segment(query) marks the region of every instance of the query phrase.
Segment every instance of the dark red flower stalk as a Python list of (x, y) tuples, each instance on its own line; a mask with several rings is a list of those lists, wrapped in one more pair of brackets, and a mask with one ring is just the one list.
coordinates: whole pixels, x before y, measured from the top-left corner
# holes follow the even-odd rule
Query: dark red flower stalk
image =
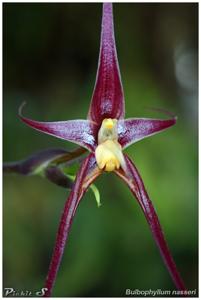
[(115, 44), (112, 7), (112, 3), (103, 3), (103, 12), (101, 38), (99, 60), (95, 86), (90, 106), (87, 120), (74, 120), (59, 122), (40, 122), (26, 118), (20, 114), (21, 120), (33, 128), (50, 135), (78, 144), (90, 151), (89, 155), (83, 162), (78, 173), (73, 187), (65, 205), (58, 231), (55, 245), (45, 286), (47, 289), (45, 296), (50, 296), (53, 288), (69, 232), (75, 212), (82, 197), (89, 186), (102, 172), (107, 171), (107, 172), (114, 171), (118, 176), (124, 180), (134, 195), (141, 207), (149, 225), (154, 238), (174, 283), (178, 290), (186, 290), (169, 250), (155, 210), (148, 196), (141, 178), (136, 168), (129, 158), (123, 154), (123, 149), (136, 142), (144, 138), (152, 135), (172, 126), (176, 123), (176, 117), (171, 117), (166, 120), (139, 118), (124, 119), (124, 95), (121, 80)]

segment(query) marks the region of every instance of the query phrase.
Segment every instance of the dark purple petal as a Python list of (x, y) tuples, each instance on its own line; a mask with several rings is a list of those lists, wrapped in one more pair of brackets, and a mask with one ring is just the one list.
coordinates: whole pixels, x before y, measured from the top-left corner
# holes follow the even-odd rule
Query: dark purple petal
[(120, 170), (115, 171), (117, 175), (121, 177), (127, 184), (131, 191), (133, 193), (141, 207), (149, 225), (154, 238), (157, 245), (160, 251), (162, 257), (176, 287), (179, 290), (185, 291), (186, 289), (178, 271), (177, 270), (175, 263), (172, 257), (167, 244), (165, 240), (164, 235), (155, 210), (151, 201), (147, 193), (142, 180), (136, 168), (129, 158), (125, 154), (125, 159), (127, 167), (126, 175), (124, 171)]
[(62, 187), (66, 188), (71, 189), (73, 185), (72, 179), (71, 181), (62, 171), (58, 166), (51, 166), (46, 169), (45, 168), (44, 174), (47, 179), (53, 183), (61, 187)]
[(61, 218), (54, 249), (49, 269), (45, 285), (45, 288), (47, 288), (46, 297), (50, 296), (53, 288), (59, 267), (63, 254), (66, 242), (72, 222), (74, 216), (78, 205), (82, 197), (90, 185), (101, 172), (97, 167), (95, 158), (94, 154), (90, 154), (83, 162), (81, 167), (78, 173), (75, 181), (74, 186), (66, 202)]
[(26, 159), (14, 162), (10, 162), (6, 163), (3, 164), (3, 171), (6, 173), (16, 173), (24, 175), (30, 175), (35, 172), (36, 172), (36, 170), (42, 166), (42, 165), (47, 164), (55, 160), (60, 160), (67, 156), (67, 154), (69, 158), (71, 154), (72, 153), (62, 149), (46, 149), (33, 154), (27, 158)]
[(124, 117), (124, 97), (119, 68), (116, 50), (113, 21), (112, 3), (103, 3), (103, 7), (102, 26), (99, 59), (95, 85), (90, 107), (88, 118), (100, 125), (100, 124), (104, 118), (115, 118), (119, 119)]
[(37, 130), (42, 132), (56, 137), (62, 139), (75, 143), (83, 147), (89, 149), (87, 150), (92, 151), (95, 149), (96, 145), (96, 141), (94, 136), (95, 132), (93, 123), (87, 120), (72, 120), (68, 121), (48, 122), (42, 122), (33, 120), (26, 118), (21, 115), (20, 116), (21, 120), (29, 126)]
[(166, 120), (157, 119), (139, 118), (133, 118), (129, 119), (121, 120), (118, 121), (118, 129), (119, 143), (122, 145), (123, 149), (124, 149), (130, 145), (144, 138), (148, 137), (164, 130), (172, 126), (176, 123), (176, 117)]

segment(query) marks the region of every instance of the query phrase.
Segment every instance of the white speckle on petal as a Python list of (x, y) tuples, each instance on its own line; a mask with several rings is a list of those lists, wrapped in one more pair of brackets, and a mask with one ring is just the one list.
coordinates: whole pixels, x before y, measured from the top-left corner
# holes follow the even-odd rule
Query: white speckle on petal
[(112, 111), (112, 104), (110, 100), (111, 99), (103, 99), (103, 101), (101, 101), (101, 111), (107, 112), (108, 113)]

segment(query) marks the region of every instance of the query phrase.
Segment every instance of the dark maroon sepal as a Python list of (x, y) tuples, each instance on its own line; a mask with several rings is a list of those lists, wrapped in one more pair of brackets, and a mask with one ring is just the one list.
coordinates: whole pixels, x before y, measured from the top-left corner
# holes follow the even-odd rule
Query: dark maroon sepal
[(166, 120), (159, 119), (137, 118), (133, 118), (129, 119), (121, 120), (118, 121), (118, 130), (119, 142), (123, 148), (124, 149), (130, 145), (138, 141), (155, 134), (160, 132), (176, 124), (177, 117), (173, 117), (173, 118)]
[(46, 122), (42, 122), (30, 119), (23, 116), (22, 115), (21, 111), (22, 109), (22, 105), (19, 111), (19, 116), (21, 120), (29, 126), (39, 131), (56, 137), (62, 139), (75, 143), (89, 150), (89, 151), (93, 151), (95, 149), (96, 145), (95, 134), (97, 130), (95, 125), (91, 121), (87, 120), (72, 120), (68, 121)]
[(92, 98), (88, 116), (89, 119), (95, 121), (99, 126), (104, 118), (114, 118), (118, 119), (124, 117), (124, 96), (119, 67), (117, 56), (114, 33), (113, 16), (112, 7), (112, 3), (103, 3), (103, 7), (102, 26), (100, 48), (98, 67), (97, 72), (95, 85)]
[(148, 223), (155, 241), (160, 251), (162, 257), (175, 285), (177, 289), (182, 291), (186, 291), (185, 286), (181, 278), (174, 261), (167, 244), (157, 215), (153, 205), (147, 193), (143, 183), (142, 179), (132, 161), (125, 155), (125, 160), (127, 169), (126, 171), (120, 170), (115, 171), (117, 175), (123, 179), (126, 183), (134, 195), (143, 211)]
[(84, 194), (90, 185), (96, 178), (101, 172), (97, 167), (95, 158), (94, 154), (90, 154), (83, 162), (77, 175), (74, 185), (68, 198), (65, 205), (60, 221), (59, 229), (58, 230), (54, 249), (48, 273), (46, 280), (45, 287), (47, 290), (44, 297), (47, 297), (51, 295), (52, 289), (54, 285), (58, 270), (63, 254), (66, 242), (75, 213), (79, 203)]

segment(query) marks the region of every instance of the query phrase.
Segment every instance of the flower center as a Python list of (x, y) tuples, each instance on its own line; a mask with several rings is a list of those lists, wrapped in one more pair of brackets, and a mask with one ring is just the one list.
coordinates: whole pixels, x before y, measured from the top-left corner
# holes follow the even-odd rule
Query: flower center
[(104, 169), (105, 171), (110, 172), (120, 168), (120, 165), (122, 168), (125, 164), (124, 161), (124, 157), (122, 152), (122, 148), (120, 144), (118, 142), (117, 121), (116, 119), (104, 119), (99, 130), (98, 135), (98, 145), (95, 151), (95, 155), (97, 164), (100, 169)]

